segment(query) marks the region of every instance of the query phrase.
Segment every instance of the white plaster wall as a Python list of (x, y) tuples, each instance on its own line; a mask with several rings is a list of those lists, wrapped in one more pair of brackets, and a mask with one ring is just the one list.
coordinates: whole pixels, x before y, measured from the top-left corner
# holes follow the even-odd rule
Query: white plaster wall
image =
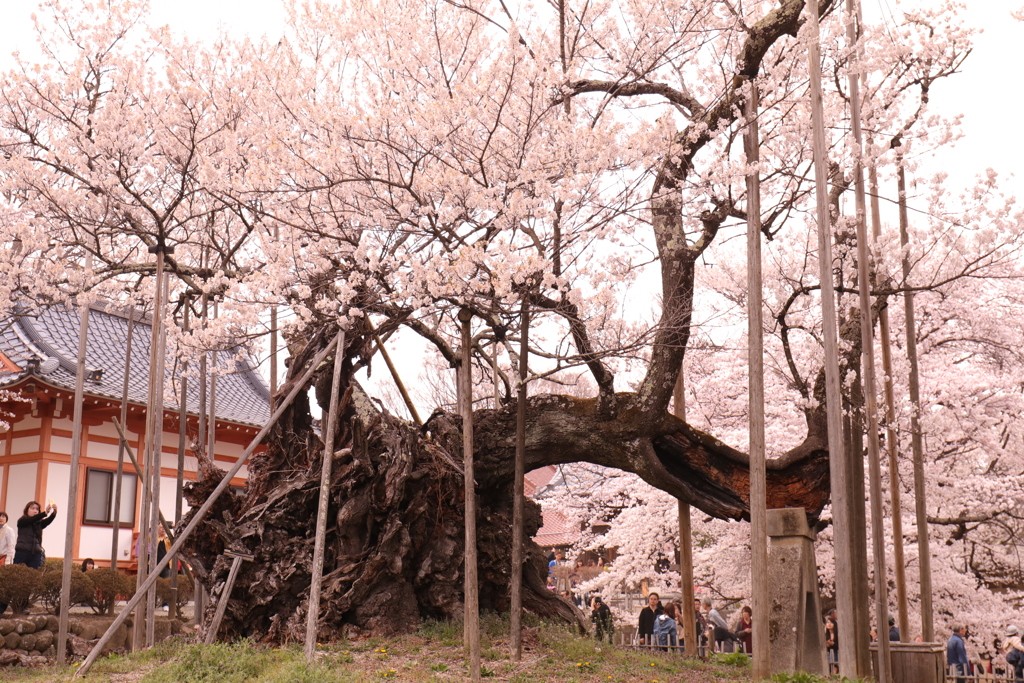
[(70, 455), (71, 451), (72, 439), (65, 437), (51, 435), (50, 442), (50, 452)]
[(39, 428), (42, 424), (42, 419), (38, 417), (34, 417), (30, 415), (26, 415), (17, 420), (17, 425), (19, 429), (34, 429)]
[(25, 506), (34, 498), (37, 478), (37, 463), (21, 463), (9, 465), (7, 473), (6, 490), (7, 511), (11, 519), (15, 520), (21, 516)]
[(7, 444), (6, 433), (0, 430), (0, 457), (6, 455), (7, 448)]
[(24, 437), (15, 437), (13, 441), (10, 454), (12, 455), (30, 453), (37, 453), (40, 449), (40, 436), (26, 436)]
[(236, 444), (223, 442), (217, 442), (214, 449), (215, 459), (221, 456), (228, 456), (232, 458), (236, 458), (241, 456), (245, 449), (244, 447)]
[[(119, 447), (113, 444), (88, 442), (88, 457), (113, 461), (116, 463)], [(131, 468), (130, 460), (126, 453), (125, 458), (126, 467)]]
[[(96, 426), (90, 426), (90, 433), (116, 439), (119, 438), (117, 431), (112, 422), (104, 422), (103, 424)], [(132, 439), (133, 435), (129, 432), (125, 432), (129, 439)], [(118, 420), (120, 420), (120, 416), (118, 414)], [(107, 553), (109, 556), (109, 548)]]
[[(113, 531), (112, 527), (84, 526), (81, 529), (79, 549), (75, 559), (82, 559), (89, 557), (95, 560), (109, 560), (111, 541)], [(130, 560), (131, 542), (133, 531), (130, 527), (126, 529), (121, 527), (118, 534), (118, 562), (126, 562)]]
[[(172, 477), (161, 476), (160, 503), (160, 509), (165, 518), (169, 523), (173, 524), (175, 516), (176, 479)], [(191, 509), (187, 501), (183, 500), (182, 511), (183, 517)]]
[(44, 507), (51, 498), (58, 507), (58, 513), (53, 522), (43, 532), (43, 544), (47, 558), (64, 556), (65, 541), (68, 519), (69, 464), (51, 462), (48, 464), (45, 500), (39, 500), (40, 504)]
[[(5, 485), (6, 487), (6, 468), (0, 464), (0, 495), (4, 490)], [(9, 517), (12, 516), (8, 512)], [(1, 494), (0, 498), (2, 498)]]

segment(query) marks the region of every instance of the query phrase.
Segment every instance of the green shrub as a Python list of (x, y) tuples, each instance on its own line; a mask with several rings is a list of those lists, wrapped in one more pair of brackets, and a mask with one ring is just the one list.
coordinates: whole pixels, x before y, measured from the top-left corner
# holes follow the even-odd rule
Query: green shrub
[(63, 570), (63, 558), (46, 558), (41, 570), (44, 574), (47, 573), (57, 572), (59, 575)]
[(252, 642), (243, 640), (231, 644), (195, 645), (188, 645), (171, 661), (151, 672), (143, 679), (144, 683), (244, 683), (259, 678), (264, 671), (270, 667), (276, 658), (262, 648), (254, 647)]
[[(63, 576), (62, 571), (50, 571), (44, 568), (41, 579), (40, 598), (49, 609), (55, 614), (59, 611)], [(96, 589), (90, 575), (74, 568), (71, 573), (71, 604), (84, 604), (91, 605)]]
[(720, 663), (731, 666), (745, 667), (750, 665), (750, 657), (746, 654), (742, 652), (732, 652), (734, 653), (722, 654), (717, 655), (716, 658)]
[[(180, 574), (177, 579), (178, 588), (177, 597), (177, 601), (179, 609), (185, 605), (192, 599), (194, 590), (192, 581), (185, 574)], [(171, 579), (158, 578), (156, 582), (156, 588), (157, 604), (170, 607), (171, 599)]]
[(784, 672), (773, 675), (771, 679), (772, 683), (827, 683), (827, 679), (819, 675), (805, 672)]
[(5, 564), (0, 566), (0, 602), (5, 602), (10, 606), (14, 614), (21, 614), (31, 607), (38, 598), (42, 588), (42, 572), (23, 565)]
[(96, 614), (113, 614), (113, 608), (117, 599), (128, 599), (134, 595), (135, 589), (135, 580), (123, 572), (107, 568), (100, 568), (87, 572), (95, 587), (94, 595), (89, 603)]

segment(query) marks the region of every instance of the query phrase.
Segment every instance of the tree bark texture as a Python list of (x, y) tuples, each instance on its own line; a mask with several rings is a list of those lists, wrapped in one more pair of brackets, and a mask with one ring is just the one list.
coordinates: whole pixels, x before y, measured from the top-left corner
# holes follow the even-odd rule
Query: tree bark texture
[[(459, 416), (436, 411), (420, 429), (385, 412), (352, 380), (352, 360), (370, 345), (355, 335), (347, 343), (334, 452), (318, 638), (410, 632), (424, 619), (459, 619), (462, 612), (463, 541), (461, 423)], [(189, 549), (198, 579), (212, 588), (225, 582), (231, 563), (221, 555), (227, 549), (254, 555), (256, 561), (243, 564), (219, 637), (247, 636), (271, 642), (299, 641), (303, 638), (313, 557), (319, 479), (325, 447), (314, 427), (307, 398), (301, 393), (267, 440), (267, 451), (253, 458), (245, 493), (226, 493), (194, 535)], [(612, 418), (599, 408), (599, 400), (556, 395), (531, 396), (528, 404), (526, 469), (583, 461), (634, 472), (653, 485), (718, 518), (748, 518), (749, 469), (746, 456), (668, 414), (652, 424), (638, 418), (634, 394), (617, 394)], [(513, 403), (500, 410), (479, 410), (474, 413), (481, 609), (508, 611), (516, 409)], [(768, 462), (768, 504), (773, 507), (802, 506), (816, 519), (828, 499), (828, 453), (817, 428), (803, 443), (784, 457)], [(558, 618), (587, 627), (581, 612), (545, 588), (547, 567), (544, 553), (531, 539), (541, 525), (540, 506), (527, 500), (523, 607), (546, 618)], [(191, 505), (198, 506), (223, 475), (204, 464), (204, 477), (185, 491)], [(326, 330), (316, 335), (289, 365), (300, 368), (335, 335)], [(328, 406), (332, 369), (325, 364), (316, 379), (317, 401)], [(293, 376), (278, 391), (289, 392)]]

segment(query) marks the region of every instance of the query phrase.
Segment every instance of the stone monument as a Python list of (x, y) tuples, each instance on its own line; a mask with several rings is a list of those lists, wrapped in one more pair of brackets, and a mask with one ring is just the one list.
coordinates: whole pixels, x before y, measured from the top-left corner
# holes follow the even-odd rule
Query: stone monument
[(771, 540), (768, 563), (770, 603), (769, 625), (771, 673), (804, 671), (810, 673), (828, 675), (814, 547), (815, 534), (809, 528), (804, 508), (783, 508), (767, 510), (768, 534)]

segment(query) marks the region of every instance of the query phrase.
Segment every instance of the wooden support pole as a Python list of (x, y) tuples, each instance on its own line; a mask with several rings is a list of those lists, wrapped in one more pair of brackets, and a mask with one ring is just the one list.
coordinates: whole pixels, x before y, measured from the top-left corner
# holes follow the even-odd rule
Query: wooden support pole
[[(863, 387), (867, 425), (872, 542), (875, 592), (875, 620), (878, 637), (878, 664), (875, 673), (878, 683), (888, 683), (892, 678), (890, 646), (888, 635), (888, 578), (886, 566), (883, 514), (878, 412), (875, 374), (869, 243), (866, 221), (866, 193), (863, 169), (864, 142), (861, 123), (860, 78), (855, 67), (848, 74), (850, 93), (852, 131), (858, 150), (854, 167), (857, 243), (858, 291), (861, 330)], [(847, 37), (851, 45), (858, 46), (854, 51), (855, 64), (859, 64), (859, 12), (857, 0), (846, 0), (847, 24)]]
[[(159, 326), (156, 374), (154, 428), (151, 451), (152, 455), (150, 475), (152, 493), (149, 526), (149, 536), (150, 550), (148, 559), (149, 571), (152, 572), (158, 558), (159, 531), (161, 516), (160, 505), (162, 474), (162, 458), (164, 398), (166, 359), (166, 328), (163, 316), (168, 298), (169, 284), (170, 278), (162, 271), (157, 279), (161, 287), (159, 319), (154, 315), (154, 325)], [(156, 642), (156, 587), (154, 583), (147, 596), (146, 627), (147, 647), (153, 647)], [(172, 248), (164, 247), (163, 254), (173, 254)]]
[[(526, 426), (528, 391), (527, 383), (529, 350), (528, 343), (530, 320), (528, 293), (524, 292), (521, 304), (521, 318), (517, 405), (516, 437), (513, 488), (512, 551), (510, 587), (511, 614), (510, 619), (512, 661), (519, 662), (522, 656), (522, 589), (524, 554), (524, 488), (526, 445)], [(497, 376), (496, 367), (497, 347), (495, 347), (495, 387), (497, 391)], [(497, 410), (497, 397), (494, 405)]]
[(334, 454), (334, 446), (337, 424), (337, 412), (341, 387), (341, 378), (344, 353), (345, 335), (343, 331), (338, 335), (334, 361), (331, 393), (324, 437), (324, 447), (315, 535), (315, 540), (310, 592), (308, 603), (305, 636), (305, 656), (308, 663), (313, 664), (317, 641), (317, 631), (322, 583), (324, 556), (330, 488), (331, 471)]
[(825, 363), (827, 426), (831, 482), (836, 576), (835, 585), (840, 644), (840, 674), (852, 678), (868, 673), (858, 670), (859, 655), (854, 624), (854, 611), (852, 561), (852, 533), (849, 514), (847, 468), (843, 429), (842, 400), (840, 391), (836, 311), (832, 273), (832, 247), (831, 220), (829, 211), (827, 149), (822, 101), (820, 57), (820, 36), (817, 3), (808, 3), (808, 58), (811, 95), (816, 198), (817, 204), (818, 253)]
[[(199, 388), (198, 423), (198, 430), (197, 439), (200, 450), (204, 450), (207, 442), (208, 416), (208, 354), (204, 352), (200, 357), (198, 382)], [(205, 587), (200, 581), (196, 580), (193, 587), (193, 623), (197, 626), (201, 625), (206, 608), (206, 594)], [(209, 296), (205, 291), (201, 296), (201, 315), (203, 328), (208, 326)], [(196, 473), (197, 480), (201, 481), (203, 477), (201, 466)]]
[(254, 556), (247, 554), (225, 551), (224, 556), (233, 558), (232, 565), (218, 600), (214, 616), (205, 636), (204, 643), (210, 646), (214, 643), (226, 610), (242, 561), (253, 561)]
[[(910, 630), (907, 599), (901, 493), (898, 464), (899, 460), (899, 446), (896, 428), (894, 375), (891, 345), (891, 331), (887, 306), (883, 306), (879, 313), (879, 333), (883, 367), (886, 410), (886, 442), (888, 454), (892, 527), (894, 546), (894, 564), (898, 619), (901, 641), (908, 643)], [(881, 235), (881, 223), (877, 166), (873, 162), (869, 168), (870, 198), (873, 240), (876, 244)]]
[[(187, 362), (183, 361), (179, 375), (179, 438), (177, 452), (176, 483), (175, 492), (175, 528), (176, 530), (182, 517), (185, 455), (187, 434)], [(178, 597), (178, 574), (177, 563), (172, 558), (171, 565), (170, 590), (171, 600), (170, 608), (173, 618), (180, 618), (180, 613)], [(184, 298), (184, 305), (182, 317), (182, 330), (186, 335), (189, 331), (189, 320), (190, 302), (187, 294)]]
[(768, 555), (764, 386), (761, 238), (759, 160), (758, 107), (758, 87), (752, 80), (745, 106), (746, 129), (744, 135), (744, 147), (748, 169), (746, 181), (747, 190), (748, 358), (750, 490), (750, 509), (752, 609), (753, 614), (752, 639), (753, 653), (752, 680), (768, 679), (770, 671)]
[[(125, 431), (117, 418), (113, 418), (113, 423), (119, 435), (121, 445), (124, 447), (126, 453), (129, 457), (131, 462), (138, 477), (142, 478), (142, 470), (134, 452), (127, 440)], [(166, 534), (173, 544), (175, 538), (175, 530), (171, 528), (161, 513), (159, 520)], [(183, 568), (185, 573), (190, 579), (194, 579), (188, 566), (184, 564)]]
[(336, 342), (336, 338), (314, 357), (300, 378), (296, 381), (285, 400), (275, 410), (271, 417), (228, 471), (195, 514), (185, 529), (179, 533), (170, 551), (158, 564), (155, 571), (148, 576), (143, 585), (129, 601), (126, 606), (110, 625), (104, 635), (100, 638), (74, 675), (77, 678), (86, 674), (119, 627), (121, 626), (138, 603), (143, 599), (145, 591), (155, 584), (159, 572), (168, 565), (171, 557), (180, 552), (181, 547), (205, 518), (222, 493), (230, 486), (232, 480), (290, 405), (301, 390), (305, 389), (313, 375)]
[(367, 324), (373, 336), (389, 370), (416, 426), (422, 426), (422, 422), (415, 405), (399, 375), (395, 366), (381, 339), (378, 335), (371, 321), (367, 317)]
[[(112, 533), (110, 563), (111, 569), (117, 570), (120, 526), (121, 498), (122, 494), (124, 455), (124, 446), (119, 444), (116, 473), (114, 501), (112, 513)], [(123, 385), (120, 413), (122, 424), (126, 423), (128, 406), (128, 393), (130, 376), (135, 315), (134, 305), (129, 310)]]
[[(162, 395), (157, 394), (158, 388), (157, 372), (160, 365), (160, 330), (163, 313), (163, 271), (165, 255), (164, 247), (158, 245), (150, 250), (156, 255), (156, 275), (154, 291), (149, 360), (149, 373), (142, 473), (143, 492), (138, 541), (136, 591), (140, 590), (145, 577), (152, 568), (149, 558), (151, 550), (155, 553), (155, 547), (152, 543), (149, 526), (151, 521), (153, 502), (153, 477), (154, 463), (159, 456), (154, 449), (157, 431), (162, 432)], [(149, 617), (150, 601), (147, 594), (147, 602), (138, 604), (133, 626), (132, 650), (138, 652), (148, 640), (146, 628), (154, 624)]]
[[(680, 598), (682, 604), (683, 634), (683, 642), (686, 656), (695, 659), (698, 655), (698, 640), (701, 634), (697, 633), (694, 585), (692, 539), (692, 529), (690, 511), (690, 504), (678, 499), (679, 548)], [(681, 364), (674, 389), (673, 414), (685, 423), (686, 417), (685, 390), (685, 365)]]
[[(919, 580), (923, 642), (935, 642), (933, 606), (933, 597), (929, 532), (927, 517), (927, 497), (924, 468), (923, 437), (920, 423), (921, 409), (919, 367), (917, 348), (914, 297), (913, 291), (905, 291), (904, 296), (906, 346), (910, 368), (909, 377), (909, 391), (912, 409), (910, 418), (913, 462), (916, 524), (920, 576)], [(897, 158), (897, 171), (900, 236), (903, 253), (902, 268), (904, 284), (909, 284), (911, 269), (909, 254), (909, 222), (906, 201), (906, 179), (902, 156)]]
[[(278, 325), (278, 310), (276, 305), (272, 305), (270, 311), (270, 376), (269, 386), (271, 398), (270, 399), (270, 411), (274, 410), (275, 395), (278, 387), (278, 336), (279, 332)], [(275, 224), (273, 230), (274, 239), (275, 243), (279, 241), (279, 226)]]
[[(71, 575), (74, 550), (75, 522), (77, 518), (77, 505), (79, 482), (79, 468), (82, 450), (83, 412), (89, 309), (89, 305), (79, 302), (80, 314), (78, 353), (76, 367), (76, 385), (74, 399), (73, 426), (65, 540), (63, 561), (57, 649), (57, 660), (61, 665), (66, 661), (71, 590)], [(91, 270), (91, 254), (86, 261), (85, 270)]]
[(459, 383), (459, 403), (462, 420), (465, 494), (464, 503), (465, 510), (464, 591), (464, 642), (469, 651), (471, 680), (475, 683), (481, 680), (481, 663), (479, 623), (479, 595), (476, 520), (476, 503), (473, 438), (472, 387), (472, 348), (471, 325), (472, 313), (467, 309), (461, 309), (459, 313), (461, 329), (462, 357), (458, 375)]

